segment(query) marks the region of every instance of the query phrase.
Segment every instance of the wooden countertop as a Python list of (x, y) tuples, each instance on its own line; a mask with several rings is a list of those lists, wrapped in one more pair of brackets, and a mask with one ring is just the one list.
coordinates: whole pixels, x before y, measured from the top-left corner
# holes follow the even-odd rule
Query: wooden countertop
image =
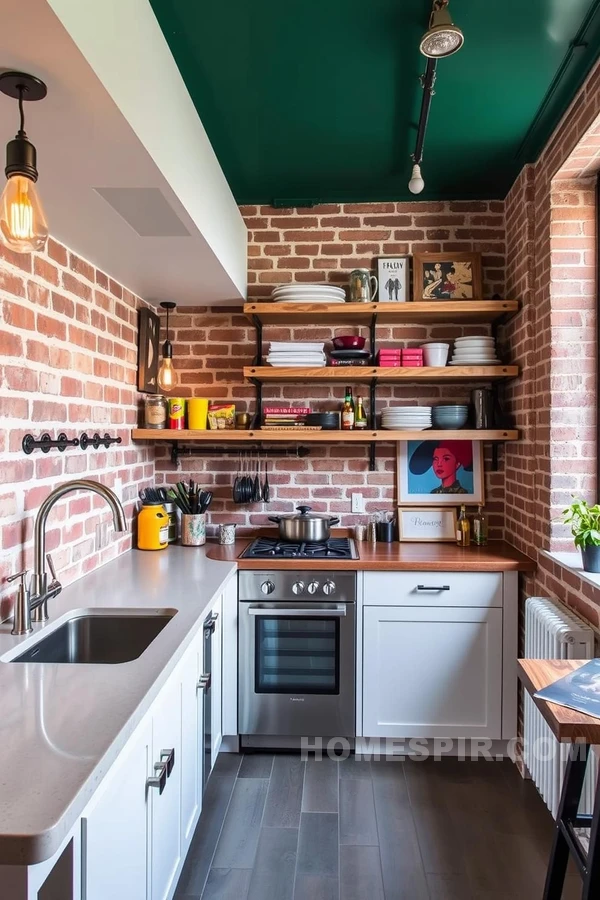
[(341, 560), (323, 559), (319, 560), (243, 559), (239, 558), (250, 542), (252, 538), (240, 538), (232, 545), (223, 546), (216, 544), (207, 547), (206, 556), (213, 560), (236, 561), (240, 569), (312, 569), (374, 571), (394, 570), (399, 571), (534, 571), (536, 566), (534, 561), (503, 541), (492, 541), (485, 547), (460, 548), (453, 544), (431, 543), (356, 543), (360, 559), (354, 560)]
[[(534, 701), (556, 738), (562, 742), (583, 741), (594, 744), (600, 744), (600, 720), (568, 708), (533, 697)], [(586, 660), (564, 660), (520, 659), (518, 663), (518, 675), (520, 680), (531, 695), (585, 665)]]

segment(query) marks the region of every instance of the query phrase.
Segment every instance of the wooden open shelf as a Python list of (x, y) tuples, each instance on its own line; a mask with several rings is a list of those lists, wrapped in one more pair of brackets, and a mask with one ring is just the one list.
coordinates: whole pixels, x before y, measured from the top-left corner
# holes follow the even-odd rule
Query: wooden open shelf
[(368, 383), (375, 379), (380, 383), (407, 383), (424, 382), (429, 383), (479, 381), (495, 381), (518, 376), (520, 369), (516, 366), (497, 365), (491, 366), (402, 367), (394, 368), (370, 367), (328, 367), (316, 368), (257, 366), (245, 367), (243, 371), (244, 377), (262, 382), (293, 383), (315, 382), (320, 383)]
[(373, 315), (377, 315), (377, 324), (409, 324), (446, 323), (458, 325), (467, 324), (488, 324), (509, 318), (519, 310), (519, 301), (494, 300), (466, 301), (421, 301), (401, 303), (395, 302), (312, 304), (261, 302), (244, 304), (244, 313), (253, 321), (255, 317), (264, 325), (278, 324), (299, 325), (321, 324), (365, 326), (372, 324)]
[(480, 430), (466, 429), (452, 430), (396, 431), (382, 429), (358, 431), (305, 431), (301, 429), (282, 431), (263, 430), (259, 429), (222, 431), (216, 430), (196, 431), (187, 429), (183, 430), (134, 429), (131, 437), (136, 441), (145, 440), (163, 442), (181, 442), (242, 445), (246, 443), (261, 441), (271, 443), (353, 443), (391, 442), (426, 439), (437, 440), (477, 440), (485, 442), (495, 442), (514, 441), (519, 439), (519, 432), (515, 430)]

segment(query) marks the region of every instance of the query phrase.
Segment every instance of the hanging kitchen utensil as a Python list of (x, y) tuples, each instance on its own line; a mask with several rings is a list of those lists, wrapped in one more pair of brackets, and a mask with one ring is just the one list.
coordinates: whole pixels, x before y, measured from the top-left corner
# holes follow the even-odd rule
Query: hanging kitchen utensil
[(262, 499), (262, 494), (259, 476), (259, 457), (257, 453), (256, 462), (256, 471), (253, 483), (252, 502), (256, 503), (260, 503)]
[(268, 503), (270, 502), (270, 487), (268, 479), (268, 459), (265, 455), (265, 478), (262, 490), (262, 496), (263, 502)]

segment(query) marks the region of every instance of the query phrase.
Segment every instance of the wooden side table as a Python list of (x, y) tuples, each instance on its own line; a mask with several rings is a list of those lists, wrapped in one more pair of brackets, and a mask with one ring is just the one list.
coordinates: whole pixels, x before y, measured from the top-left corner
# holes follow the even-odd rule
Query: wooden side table
[[(573, 744), (568, 759), (558, 812), (553, 843), (543, 896), (543, 900), (561, 900), (569, 855), (573, 856), (583, 880), (582, 900), (598, 900), (600, 896), (600, 781), (596, 792), (593, 815), (579, 815), (578, 811), (582, 794), (588, 759), (593, 745), (600, 744), (600, 720), (556, 704), (533, 698), (536, 705), (559, 742)], [(519, 679), (531, 695), (585, 665), (586, 661), (574, 660), (541, 660), (525, 659), (518, 661)], [(589, 829), (589, 849), (587, 854), (575, 832), (576, 828)]]

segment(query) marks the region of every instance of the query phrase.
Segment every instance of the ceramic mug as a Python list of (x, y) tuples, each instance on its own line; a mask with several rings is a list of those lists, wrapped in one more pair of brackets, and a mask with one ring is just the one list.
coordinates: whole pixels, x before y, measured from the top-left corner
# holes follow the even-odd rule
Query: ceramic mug
[(183, 514), (181, 518), (181, 544), (184, 546), (203, 546), (206, 542), (206, 515), (204, 513), (195, 515)]
[(219, 524), (219, 543), (222, 545), (230, 545), (235, 543), (236, 531), (236, 524)]

